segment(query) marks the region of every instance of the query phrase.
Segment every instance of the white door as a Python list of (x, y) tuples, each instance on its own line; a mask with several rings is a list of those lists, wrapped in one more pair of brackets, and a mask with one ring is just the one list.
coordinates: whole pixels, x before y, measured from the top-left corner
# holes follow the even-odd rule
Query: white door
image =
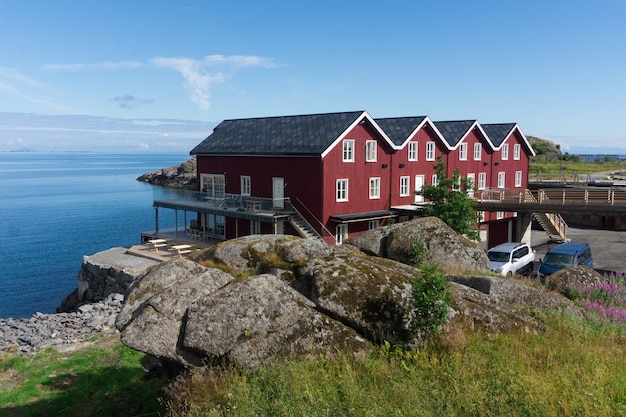
[(472, 199), (474, 196), (474, 189), (476, 186), (475, 178), (475, 174), (473, 173), (468, 173), (467, 176), (468, 182), (471, 182), (470, 186), (471, 188), (467, 190), (468, 196), (470, 196)]
[(273, 208), (284, 209), (284, 178), (280, 178), (274, 177), (273, 180)]
[[(416, 175), (415, 178), (415, 191), (421, 191), (423, 187), (424, 183), (424, 175)], [(420, 203), (424, 201), (424, 197), (421, 195), (416, 194), (415, 197), (415, 203)]]

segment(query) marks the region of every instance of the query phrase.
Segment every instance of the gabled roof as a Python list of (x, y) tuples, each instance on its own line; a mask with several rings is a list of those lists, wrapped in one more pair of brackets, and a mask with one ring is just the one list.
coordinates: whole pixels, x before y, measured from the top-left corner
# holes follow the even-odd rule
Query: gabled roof
[[(346, 112), (290, 116), (225, 120), (215, 127), (214, 132), (189, 153), (193, 155), (210, 154), (257, 155), (321, 155), (352, 127), (365, 118), (374, 122), (365, 111)], [(386, 140), (390, 139), (373, 123)]]
[(535, 156), (535, 153), (530, 143), (523, 133), (519, 127), (517, 123), (502, 123), (498, 124), (481, 124), (482, 128), (489, 138), (493, 144), (496, 149), (499, 149), (507, 138), (516, 130), (517, 130), (522, 138), (525, 145), (530, 152), (532, 156)]
[(464, 120), (462, 121), (436, 121), (434, 124), (445, 140), (450, 148), (455, 148), (469, 133), (478, 123), (476, 120)]
[(427, 116), (418, 116), (416, 117), (379, 118), (374, 119), (375, 121), (386, 134), (393, 143), (396, 148), (401, 147), (407, 140), (413, 136), (418, 129), (422, 127), (425, 121), (429, 120)]
[(505, 140), (516, 126), (516, 123), (503, 123), (499, 124), (481, 124), (481, 126), (496, 148), (500, 147)]

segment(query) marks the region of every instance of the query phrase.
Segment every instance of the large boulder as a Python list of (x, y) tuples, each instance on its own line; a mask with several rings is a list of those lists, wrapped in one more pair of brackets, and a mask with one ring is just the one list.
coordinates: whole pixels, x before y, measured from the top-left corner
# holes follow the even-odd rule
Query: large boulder
[(476, 243), (457, 233), (441, 220), (435, 217), (424, 217), (378, 229), (372, 230), (347, 240), (346, 244), (353, 245), (368, 254), (391, 259), (413, 266), (418, 261), (427, 261), (436, 263), (445, 270), (460, 271), (489, 272), (489, 261), (484, 250)]
[(554, 294), (522, 283), (503, 278), (480, 276), (447, 276), (452, 284), (453, 296), (453, 310), (451, 314), (451, 321), (461, 321), (466, 324), (472, 329), (494, 333), (516, 329), (535, 332), (542, 330), (545, 326), (533, 316), (535, 311), (552, 311), (565, 314), (572, 317), (583, 318), (583, 310), (569, 299)]
[(588, 286), (601, 283), (607, 280), (604, 276), (592, 269), (584, 265), (577, 265), (564, 268), (548, 276), (543, 278), (548, 288), (567, 296), (567, 291), (568, 287), (573, 287)]
[(188, 260), (179, 258), (149, 269), (147, 273), (137, 280), (130, 289), (126, 302), (116, 320), (116, 328), (121, 331), (121, 339), (124, 344), (132, 348), (155, 356), (169, 362), (188, 364), (201, 365), (203, 358), (192, 351), (184, 348), (180, 342), (184, 333), (187, 310), (190, 304), (216, 291), (235, 278), (217, 269), (207, 268)]
[(300, 355), (333, 354), (336, 350), (356, 352), (370, 351), (371, 346), (366, 340), (350, 328), (317, 312), (315, 308), (315, 304), (275, 276), (265, 274), (231, 282), (219, 291), (193, 303), (189, 308), (183, 345), (207, 357), (241, 365), (250, 368), (255, 368), (268, 359), (283, 356)]

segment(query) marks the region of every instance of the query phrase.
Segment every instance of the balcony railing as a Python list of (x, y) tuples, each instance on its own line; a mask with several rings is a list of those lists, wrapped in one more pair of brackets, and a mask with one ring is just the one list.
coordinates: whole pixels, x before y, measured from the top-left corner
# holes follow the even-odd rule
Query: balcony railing
[(154, 202), (174, 204), (190, 208), (210, 208), (228, 210), (237, 209), (254, 212), (272, 211), (289, 206), (289, 199), (285, 198), (281, 200), (252, 196), (244, 196), (237, 194), (219, 193), (219, 194), (188, 190), (170, 189), (159, 187), (154, 189), (153, 194), (153, 198)]

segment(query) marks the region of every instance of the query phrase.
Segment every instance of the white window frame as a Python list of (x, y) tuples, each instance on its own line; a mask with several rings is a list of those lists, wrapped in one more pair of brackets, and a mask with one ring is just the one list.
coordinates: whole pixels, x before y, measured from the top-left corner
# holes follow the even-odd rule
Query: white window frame
[(514, 160), (520, 160), (521, 150), (521, 145), (519, 144), (514, 144)]
[(515, 187), (520, 187), (522, 186), (523, 172), (524, 171), (516, 171), (515, 174)]
[(366, 162), (376, 162), (377, 158), (377, 141), (375, 140), (367, 140), (366, 143)]
[(466, 161), (467, 159), (467, 154), (468, 144), (465, 142), (464, 142), (460, 144), (459, 149), (459, 160), (462, 161)]
[(484, 172), (482, 172), (478, 174), (477, 189), (480, 190), (484, 190), (486, 187), (486, 173)]
[(400, 188), (399, 193), (400, 197), (403, 197), (410, 196), (410, 176), (401, 176), (400, 179)]
[(369, 198), (372, 199), (380, 199), (380, 194), (381, 194), (380, 190), (381, 178), (379, 177), (370, 177), (369, 182)]
[(504, 144), (503, 144), (501, 152), (501, 159), (504, 160), (508, 160), (509, 149), (509, 145), (510, 144), (506, 143)]
[(496, 218), (497, 220), (505, 218), (504, 217), (504, 211), (497, 211), (496, 214)]
[(426, 161), (434, 161), (435, 159), (435, 142), (427, 142), (426, 145)]
[(243, 174), (240, 178), (241, 182), (241, 195), (244, 196), (250, 196), (251, 194), (251, 177), (249, 176), (243, 176)]
[(505, 188), (506, 172), (502, 171), (498, 172), (498, 181), (497, 188), (501, 189)]
[(250, 222), (250, 234), (261, 234), (261, 223), (260, 221), (252, 220)]
[(431, 182), (432, 186), (437, 186), (438, 184), (438, 178), (437, 174), (433, 174), (431, 178)]
[(347, 202), (348, 200), (348, 194), (349, 180), (347, 179), (337, 179), (336, 182), (336, 201), (339, 202)]
[(467, 193), (472, 199), (474, 196), (474, 189), (476, 186), (476, 178), (475, 173), (468, 173), (466, 179), (467, 177), (468, 185)]
[(380, 227), (380, 220), (376, 219), (377, 220), (369, 220), (368, 223), (368, 230), (374, 230)]
[(201, 191), (207, 196), (213, 198), (224, 198), (225, 194), (225, 188), (226, 184), (225, 175), (221, 174), (201, 174), (200, 178), (201, 182)]
[(351, 139), (345, 139), (344, 141), (343, 139), (342, 150), (342, 158), (343, 162), (354, 162), (354, 145), (355, 141)]
[(408, 161), (418, 161), (418, 142), (412, 141), (408, 143)]
[(475, 143), (474, 146), (474, 152), (473, 156), (475, 161), (478, 161), (482, 159), (482, 144), (480, 143)]
[(346, 224), (338, 224), (336, 227), (336, 237), (335, 235), (336, 243), (337, 245), (341, 245), (343, 242), (348, 236), (348, 225)]

